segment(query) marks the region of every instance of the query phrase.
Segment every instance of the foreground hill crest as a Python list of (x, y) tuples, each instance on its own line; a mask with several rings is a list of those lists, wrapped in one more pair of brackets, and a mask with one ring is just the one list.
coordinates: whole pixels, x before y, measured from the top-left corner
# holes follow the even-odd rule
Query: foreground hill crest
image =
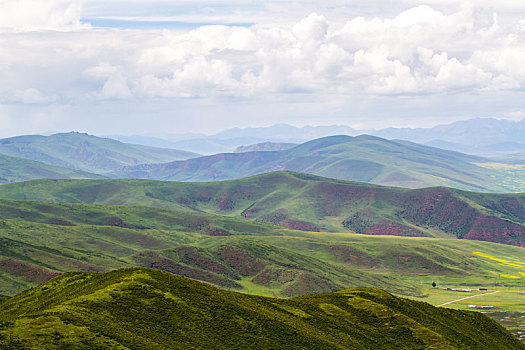
[(158, 271), (134, 268), (115, 271), (103, 274), (83, 273), (66, 273), (40, 286), (9, 299), (1, 304), (0, 319), (0, 348), (40, 348), (113, 349), (117, 348), (170, 349), (202, 348), (217, 349), (243, 349), (248, 348), (273, 349), (285, 347), (292, 349), (313, 348), (322, 349), (418, 349), (430, 347), (440, 349), (474, 348), (479, 349), (524, 349), (523, 344), (495, 322), (479, 313), (436, 308), (428, 304), (396, 297), (375, 288), (355, 288), (333, 293), (311, 295), (289, 299), (279, 299), (247, 295), (223, 290), (185, 278)]

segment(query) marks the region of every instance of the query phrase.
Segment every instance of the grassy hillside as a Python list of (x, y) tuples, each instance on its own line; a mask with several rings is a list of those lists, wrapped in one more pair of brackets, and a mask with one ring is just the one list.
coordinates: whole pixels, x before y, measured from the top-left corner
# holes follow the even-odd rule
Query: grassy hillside
[(21, 200), (44, 200), (71, 203), (91, 203), (109, 205), (141, 205), (187, 211), (197, 211), (231, 216), (308, 231), (356, 232), (373, 235), (384, 234), (403, 236), (436, 237), (472, 239), (523, 246), (525, 241), (525, 194), (487, 194), (467, 192), (444, 188), (433, 188), (410, 190), (355, 183), (290, 172), (277, 172), (244, 179), (210, 183), (185, 183), (132, 180), (90, 180), (80, 181), (58, 180), (42, 180), (0, 186), (0, 197)]
[(126, 269), (103, 274), (71, 273), (60, 276), (39, 287), (21, 294), (2, 303), (0, 314), (0, 344), (2, 348), (40, 348), (113, 349), (117, 348), (170, 349), (204, 348), (219, 349), (249, 348), (270, 349), (280, 348), (355, 349), (417, 349), (429, 347), (446, 349), (461, 348), (492, 349), (524, 349), (523, 344), (495, 322), (480, 313), (434, 308), (428, 304), (395, 297), (378, 289), (349, 289), (334, 293), (313, 295), (285, 300), (246, 295), (222, 290), (198, 282), (157, 271), (141, 269)]
[[(33, 223), (22, 221), (0, 220), (2, 247), (0, 251), (0, 293), (12, 295), (54, 276), (59, 272), (74, 271), (106, 271), (120, 267), (135, 266), (154, 268), (212, 283), (224, 288), (237, 289), (270, 295), (292, 296), (315, 292), (328, 292), (351, 286), (382, 286), (394, 292), (410, 295), (419, 295), (418, 287), (381, 274), (328, 260), (321, 256), (312, 258), (306, 250), (294, 248), (293, 244), (287, 247), (280, 246), (271, 237), (287, 237), (292, 241), (305, 239), (300, 232), (282, 230), (266, 225), (259, 225), (258, 233), (248, 229), (257, 226), (231, 220), (238, 231), (245, 229), (245, 234), (208, 227), (196, 233), (125, 228), (100, 225), (65, 226)], [(270, 239), (261, 241), (261, 233)]]
[(2, 155), (0, 153), (0, 183), (11, 183), (43, 178), (56, 179), (91, 179), (104, 178), (102, 176), (91, 173), (46, 164), (39, 162), (26, 159)]
[(0, 294), (11, 295), (53, 277), (56, 273), (70, 271), (104, 271), (127, 266), (138, 266), (158, 269), (208, 282), (226, 288), (273, 296), (293, 296), (316, 292), (327, 292), (354, 286), (375, 286), (403, 295), (421, 295), (419, 280), (438, 279), (442, 282), (479, 285), (502, 284), (520, 286), (525, 277), (525, 264), (522, 260), (523, 248), (477, 241), (415, 237), (371, 236), (347, 233), (306, 232), (220, 215), (136, 206), (113, 206), (0, 200), (0, 238), (2, 242), (0, 250)]
[(345, 136), (332, 136), (311, 141), (287, 150), (268, 152), (253, 152), (229, 154), (221, 154), (162, 164), (130, 166), (113, 173), (113, 177), (138, 178), (160, 180), (191, 181), (211, 181), (235, 179), (278, 170), (289, 170), (340, 179), (411, 188), (418, 188), (432, 186), (444, 186), (476, 191), (501, 192), (511, 189), (493, 180), (500, 173), (496, 170), (488, 169), (472, 164), (485, 162), (482, 158), (420, 145), (404, 141), (391, 141), (366, 135), (357, 137)]
[(191, 158), (199, 155), (190, 152), (122, 143), (118, 141), (75, 132), (56, 134), (49, 136), (31, 135), (14, 137), (0, 140), (0, 154), (28, 159), (52, 165), (102, 174), (116, 169), (122, 166), (149, 163), (158, 163)]

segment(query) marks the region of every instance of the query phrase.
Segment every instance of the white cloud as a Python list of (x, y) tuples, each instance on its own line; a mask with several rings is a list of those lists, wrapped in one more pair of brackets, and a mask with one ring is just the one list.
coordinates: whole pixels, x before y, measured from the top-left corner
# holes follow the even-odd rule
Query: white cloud
[(122, 99), (127, 98), (132, 96), (131, 91), (130, 91), (126, 81), (122, 74), (115, 74), (108, 77), (100, 93), (101, 97), (111, 99)]
[(128, 84), (120, 67), (113, 66), (107, 62), (103, 62), (96, 66), (88, 69), (84, 71), (85, 75), (105, 80), (104, 84), (99, 92), (94, 95), (104, 99), (123, 99), (131, 97), (132, 94), (128, 86)]
[[(407, 96), (441, 94), (500, 92), (502, 97), (507, 91), (525, 89), (525, 48), (525, 22), (514, 14), (519, 12), (515, 4), (507, 1), (491, 6), (487, 1), (464, 5), (457, 1), (398, 1), (396, 7), (387, 11), (378, 10), (384, 2), (358, 2), (365, 9), (375, 6), (373, 14), (351, 7), (337, 0), (329, 1), (298, 2), (285, 8), (284, 2), (256, 3), (266, 14), (258, 17), (253, 10), (241, 10), (243, 2), (237, 2), (227, 9), (239, 7), (235, 18), (242, 19), (242, 13), (251, 12), (249, 19), (264, 18), (255, 25), (246, 27), (221, 25), (202, 26), (192, 30), (173, 30), (92, 28), (82, 23), (82, 3), (77, 1), (45, 0), (0, 0), (0, 100), (43, 104), (61, 102), (73, 104), (88, 101), (125, 99), (147, 103), (151, 100), (194, 97), (213, 99), (219, 97), (261, 100), (270, 96), (283, 100), (294, 100), (303, 93), (303, 100), (319, 99), (344, 101), (351, 98), (371, 101), (378, 96)], [(104, 3), (98, 0), (85, 5), (103, 7)], [(271, 18), (278, 10), (284, 10), (285, 16)], [(211, 4), (207, 14), (211, 18), (216, 10)]]
[(81, 16), (81, 1), (59, 0), (0, 0), (0, 31), (16, 31), (47, 30), (56, 30), (73, 29), (82, 27), (80, 20)]
[(300, 42), (304, 42), (319, 41), (324, 39), (327, 33), (328, 29), (328, 24), (324, 16), (320, 15), (316, 13), (312, 13), (307, 17), (303, 19), (299, 22), (293, 26), (292, 31), (295, 36)]
[(8, 100), (8, 102), (22, 103), (27, 104), (43, 104), (52, 102), (56, 99), (53, 97), (47, 96), (35, 88), (26, 88), (28, 89), (14, 91)]

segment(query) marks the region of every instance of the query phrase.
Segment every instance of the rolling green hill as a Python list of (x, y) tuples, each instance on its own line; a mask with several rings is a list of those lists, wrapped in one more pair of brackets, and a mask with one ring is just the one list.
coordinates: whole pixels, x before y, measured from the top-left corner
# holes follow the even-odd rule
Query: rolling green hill
[(126, 165), (133, 165), (147, 163), (161, 163), (176, 160), (186, 159), (198, 156), (194, 153), (178, 150), (158, 148), (122, 143), (118, 141), (74, 132), (45, 136), (33, 135), (13, 137), (0, 140), (0, 154), (33, 160), (52, 165), (95, 173), (104, 174)]
[[(117, 268), (136, 266), (158, 269), (208, 282), (226, 288), (273, 296), (294, 296), (317, 292), (329, 292), (348, 287), (365, 286), (379, 287), (398, 294), (421, 296), (420, 286), (414, 282), (426, 276), (454, 283), (484, 285), (500, 283), (519, 286), (522, 282), (521, 273), (525, 274), (525, 262), (521, 262), (524, 248), (477, 241), (438, 238), (374, 236), (347, 233), (305, 232), (232, 217), (193, 212), (135, 206), (111, 206), (41, 202), (0, 200), (0, 294), (12, 295), (48, 279), (61, 272), (74, 271), (106, 271)], [(517, 276), (512, 280), (501, 276)], [(486, 256), (497, 257), (494, 261)]]
[(525, 194), (485, 194), (455, 190), (441, 187), (411, 190), (370, 185), (289, 172), (277, 172), (244, 179), (210, 183), (185, 183), (136, 180), (41, 180), (0, 186), (0, 198), (112, 205), (140, 205), (186, 211), (205, 212), (238, 217), (307, 231), (358, 232), (372, 235), (383, 234), (403, 236), (438, 237), (481, 240), (523, 246), (525, 241)]
[(339, 179), (410, 188), (418, 188), (432, 186), (445, 186), (467, 190), (493, 192), (515, 191), (515, 186), (507, 187), (493, 180), (500, 175), (497, 170), (483, 168), (474, 164), (486, 162), (484, 158), (477, 157), (403, 141), (392, 141), (370, 136), (363, 135), (358, 137), (344, 136), (332, 136), (310, 141), (287, 150), (268, 152), (256, 152), (221, 154), (162, 164), (149, 164), (125, 167), (111, 174), (117, 178), (137, 178), (159, 180), (186, 181), (212, 181), (234, 179), (280, 170), (289, 170)]
[[(383, 274), (343, 265), (335, 259), (328, 261), (323, 256), (324, 247), (319, 246), (321, 253), (319, 257), (310, 257), (308, 253), (291, 245), (280, 246), (272, 237), (289, 237), (290, 242), (308, 239), (299, 231), (285, 230), (268, 225), (245, 222), (241, 220), (224, 218), (221, 225), (214, 222), (212, 216), (201, 216), (201, 220), (195, 222), (188, 213), (178, 213), (180, 219), (187, 218), (187, 227), (180, 227), (187, 232), (150, 229), (134, 229), (108, 225), (105, 221), (98, 225), (62, 226), (58, 224), (43, 224), (17, 220), (0, 220), (0, 293), (12, 295), (46, 280), (60, 272), (75, 271), (104, 271), (127, 266), (138, 266), (154, 268), (212, 283), (221, 287), (257, 291), (270, 295), (292, 296), (315, 292), (328, 292), (351, 286), (381, 286), (391, 291), (408, 295), (419, 295), (418, 289), (394, 278), (388, 278)], [(128, 207), (130, 216), (145, 212), (140, 208)]]
[[(350, 287), (379, 287), (395, 294), (422, 298), (437, 305), (453, 299), (454, 295), (441, 295), (430, 287), (431, 281), (437, 281), (439, 286), (474, 288), (504, 285), (519, 292), (525, 280), (524, 248), (478, 241), (440, 238), (407, 237), (300, 231), (234, 217), (200, 212), (137, 206), (114, 206), (7, 200), (0, 200), (0, 295), (13, 295), (50, 279), (60, 273), (71, 271), (87, 271), (102, 272), (127, 267), (146, 267), (192, 278), (227, 289), (268, 296), (290, 297), (312, 293), (330, 292)], [(486, 303), (501, 305), (505, 311), (523, 310), (525, 303), (521, 294), (511, 293), (507, 303), (492, 301)], [(509, 327), (516, 333), (520, 326), (517, 318)]]
[(91, 179), (104, 178), (102, 176), (91, 173), (46, 164), (39, 162), (21, 158), (7, 156), (0, 154), (0, 183), (8, 183), (24, 181), (43, 178), (58, 179)]
[(289, 348), (344, 349), (418, 349), (430, 347), (445, 349), (474, 348), (479, 349), (524, 349), (523, 344), (495, 322), (480, 313), (436, 308), (428, 304), (395, 297), (381, 290), (368, 288), (349, 289), (327, 294), (317, 294), (286, 300), (241, 294), (222, 290), (192, 280), (153, 270), (139, 269), (125, 269), (104, 274), (82, 273), (70, 273), (62, 275), (41, 286), (4, 301), (0, 313), (0, 346), (5, 349), (13, 348), (140, 349), (185, 349), (189, 348), (230, 349), (256, 348), (261, 349)]

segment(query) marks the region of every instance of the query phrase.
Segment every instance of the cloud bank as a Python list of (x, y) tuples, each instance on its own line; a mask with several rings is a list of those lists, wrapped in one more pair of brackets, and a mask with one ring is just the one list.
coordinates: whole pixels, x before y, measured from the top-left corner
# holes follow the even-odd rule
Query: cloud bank
[(347, 18), (335, 18), (324, 14), (322, 7), (294, 21), (259, 22), (251, 26), (203, 25), (191, 30), (119, 28), (97, 28), (82, 20), (82, 2), (72, 1), (0, 0), (0, 104), (71, 104), (88, 101), (130, 100), (147, 102), (162, 99), (214, 98), (257, 99), (273, 96), (283, 99), (301, 96), (305, 99), (345, 99), (351, 97), (373, 98), (378, 96), (407, 97), (447, 94), (501, 94), (521, 92), (525, 86), (525, 21), (507, 12), (525, 11), (525, 6), (503, 1), (501, 10), (473, 4), (443, 7), (459, 2), (428, 2), (424, 5), (404, 0), (405, 9), (392, 14), (366, 15), (352, 15), (346, 10)]

